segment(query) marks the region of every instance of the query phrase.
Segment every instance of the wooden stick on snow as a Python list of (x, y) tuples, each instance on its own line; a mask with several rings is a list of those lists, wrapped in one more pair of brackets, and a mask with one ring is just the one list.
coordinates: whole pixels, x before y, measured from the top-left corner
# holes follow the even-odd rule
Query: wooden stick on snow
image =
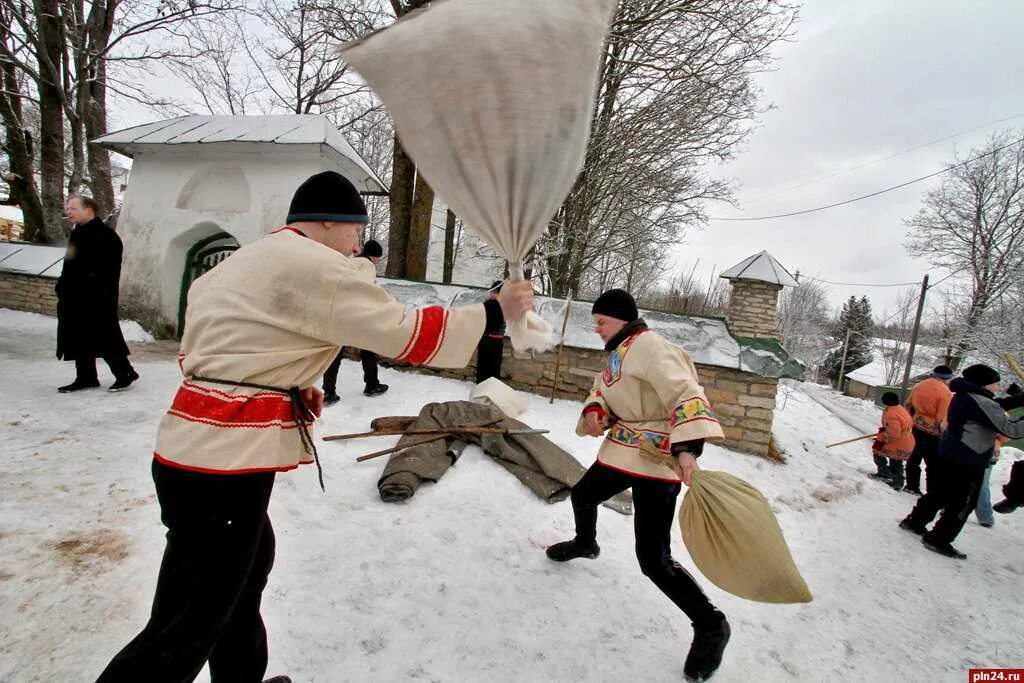
[(383, 429), (366, 432), (346, 434), (329, 435), (323, 437), (323, 441), (345, 440), (377, 436), (412, 435), (443, 434), (474, 433), (492, 433), (505, 432), (505, 428), (492, 428), (491, 426), (501, 421), (504, 418), (499, 418), (474, 426), (464, 426), (415, 429)]

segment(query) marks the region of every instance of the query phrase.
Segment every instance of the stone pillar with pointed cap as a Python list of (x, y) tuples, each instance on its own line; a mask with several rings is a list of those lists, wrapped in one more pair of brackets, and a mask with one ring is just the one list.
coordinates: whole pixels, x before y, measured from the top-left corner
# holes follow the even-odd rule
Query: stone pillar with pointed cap
[(741, 338), (779, 338), (777, 315), (778, 294), (784, 286), (799, 286), (797, 280), (773, 257), (766, 251), (762, 251), (725, 270), (720, 277), (728, 280), (732, 287), (727, 316), (730, 329), (734, 336)]

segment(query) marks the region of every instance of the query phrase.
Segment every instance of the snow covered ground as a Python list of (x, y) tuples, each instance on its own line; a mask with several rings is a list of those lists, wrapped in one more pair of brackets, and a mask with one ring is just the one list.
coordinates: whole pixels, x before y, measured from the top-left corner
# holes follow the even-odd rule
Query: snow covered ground
[[(545, 559), (542, 547), (572, 535), (570, 503), (544, 504), (479, 451), (468, 451), (436, 486), (425, 486), (405, 505), (383, 504), (375, 487), (383, 461), (355, 464), (353, 456), (394, 442), (393, 438), (320, 445), (328, 492), (320, 493), (314, 467), (279, 476), (271, 505), (279, 552), (263, 604), (271, 648), (269, 673), (290, 673), (297, 683), (351, 681), (679, 681), (691, 633), (688, 622), (637, 570), (632, 547), (632, 519), (602, 508), (599, 521), (600, 559), (557, 565)], [(969, 520), (956, 545), (970, 556), (963, 563), (932, 554), (896, 525), (915, 501), (865, 477), (872, 468), (867, 442), (826, 450), (824, 443), (863, 433), (846, 423), (873, 428), (878, 410), (864, 402), (850, 403), (820, 388), (789, 382), (780, 391), (774, 434), (789, 463), (782, 466), (717, 447), (708, 447), (701, 466), (733, 472), (761, 489), (772, 503), (799, 566), (816, 599), (807, 605), (772, 606), (738, 599), (699, 579), (731, 621), (734, 634), (716, 681), (964, 681), (971, 666), (1024, 667), (1024, 622), (1020, 618), (1020, 589), (1024, 574), (1024, 511), (998, 518), (992, 530)], [(127, 392), (58, 395), (54, 388), (72, 379), (72, 365), (53, 360), (54, 319), (0, 309), (0, 427), (5, 465), (0, 496), (0, 681), (90, 681), (146, 621), (164, 541), (149, 471), (154, 429), (180, 379), (172, 354), (139, 348), (133, 358), (143, 378)], [(463, 399), (470, 391), (467, 383), (383, 370), (392, 391), (376, 399), (362, 397), (359, 364), (344, 362), (341, 369), (342, 402), (327, 410), (319, 434), (365, 429), (374, 415), (415, 414), (425, 400)], [(571, 435), (579, 404), (531, 396), (525, 422), (552, 430), (552, 438), (589, 465), (599, 442)], [(1008, 448), (992, 479), (996, 501), (1012, 460), (1024, 454)], [(695, 572), (675, 529), (676, 558)]]

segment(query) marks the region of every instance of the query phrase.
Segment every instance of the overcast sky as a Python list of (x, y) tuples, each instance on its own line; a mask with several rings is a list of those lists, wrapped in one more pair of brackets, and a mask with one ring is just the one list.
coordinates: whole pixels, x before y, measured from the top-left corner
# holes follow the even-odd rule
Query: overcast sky
[[(746, 150), (719, 172), (738, 181), (740, 208), (710, 206), (708, 215), (724, 217), (761, 216), (811, 208), (862, 195), (936, 171), (958, 151), (963, 157), (1000, 127), (1024, 128), (1024, 2), (1013, 0), (938, 1), (934, 0), (807, 0), (794, 42), (777, 47), (777, 71), (759, 76), (764, 102), (775, 105), (746, 143)], [(906, 230), (902, 220), (917, 212), (924, 192), (939, 185), (941, 176), (881, 196), (803, 216), (755, 222), (711, 221), (704, 231), (691, 230), (678, 254), (679, 263), (691, 263), (699, 256), (705, 277), (765, 248), (790, 270), (839, 282), (874, 283), (918, 282), (930, 270), (933, 283), (946, 273), (908, 257), (903, 247)], [(835, 306), (851, 295), (868, 294), (877, 317), (894, 302), (899, 289), (828, 286)], [(829, 178), (824, 177), (991, 122), (1019, 115), (1014, 119)]]

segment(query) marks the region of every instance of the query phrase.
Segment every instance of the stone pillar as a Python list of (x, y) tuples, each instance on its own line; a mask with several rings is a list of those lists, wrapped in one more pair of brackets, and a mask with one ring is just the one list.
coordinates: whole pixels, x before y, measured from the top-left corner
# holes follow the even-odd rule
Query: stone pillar
[(729, 278), (732, 289), (727, 316), (729, 327), (734, 336), (744, 338), (767, 338), (778, 339), (777, 301), (782, 285), (755, 280)]

